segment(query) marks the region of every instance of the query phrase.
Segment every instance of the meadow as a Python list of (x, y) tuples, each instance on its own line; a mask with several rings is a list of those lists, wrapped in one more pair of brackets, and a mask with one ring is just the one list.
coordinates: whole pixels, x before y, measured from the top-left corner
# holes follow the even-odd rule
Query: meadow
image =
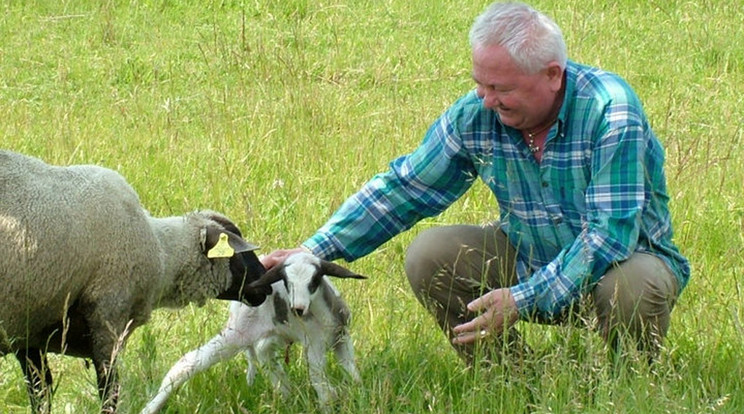
[[(260, 245), (262, 253), (298, 245), (326, 220), (342, 201), (394, 158), (415, 148), (429, 126), (449, 104), (472, 88), (467, 30), (488, 2), (382, 0), (180, 1), (10, 0), (0, 6), (0, 146), (59, 164), (96, 163), (119, 171), (139, 193), (142, 203), (155, 216), (177, 215), (202, 208), (216, 209), (235, 219), (248, 240)], [(484, 185), (478, 184), (444, 214), (426, 220), (348, 267), (371, 278), (367, 281), (337, 281), (354, 314), (352, 330), (363, 385), (346, 385), (338, 365), (329, 370), (343, 391), (337, 413), (744, 413), (744, 155), (744, 4), (735, 1), (539, 0), (531, 4), (554, 18), (564, 31), (571, 59), (619, 73), (635, 88), (667, 153), (666, 169), (677, 244), (692, 262), (693, 276), (672, 314), (672, 326), (660, 360), (650, 367), (631, 359), (620, 371), (608, 365), (604, 345), (595, 333), (580, 328), (519, 325), (536, 354), (531, 361), (470, 370), (459, 359), (411, 293), (403, 271), (403, 254), (412, 237), (424, 228), (444, 223), (485, 223), (498, 217), (497, 207)], [(211, 338), (225, 323), (227, 304), (214, 301), (203, 307), (156, 311), (150, 324), (135, 331), (121, 357), (122, 413), (136, 413), (156, 390), (163, 375), (181, 355)], [(170, 399), (166, 413), (311, 413), (317, 409), (300, 350), (293, 350), (288, 368), (295, 392), (287, 401), (276, 395), (262, 376), (251, 389), (244, 384), (245, 360), (236, 358), (196, 377)], [(58, 385), (54, 398), (56, 413), (96, 412), (99, 406), (93, 369), (80, 360), (56, 355), (51, 364)], [(0, 359), (0, 413), (28, 413), (28, 400), (17, 361), (7, 356)]]

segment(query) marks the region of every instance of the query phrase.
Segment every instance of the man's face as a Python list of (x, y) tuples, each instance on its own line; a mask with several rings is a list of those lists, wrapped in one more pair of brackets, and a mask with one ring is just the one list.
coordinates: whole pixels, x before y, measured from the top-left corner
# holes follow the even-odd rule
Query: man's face
[(501, 120), (504, 124), (520, 130), (529, 130), (543, 125), (551, 117), (555, 101), (562, 82), (562, 69), (556, 64), (550, 64), (547, 69), (542, 70), (534, 74), (528, 74), (518, 67), (505, 48), (497, 45), (475, 47), (472, 54), (473, 60), (473, 71), (472, 76), (476, 83), (478, 96), (482, 98), (484, 106), (497, 112)]

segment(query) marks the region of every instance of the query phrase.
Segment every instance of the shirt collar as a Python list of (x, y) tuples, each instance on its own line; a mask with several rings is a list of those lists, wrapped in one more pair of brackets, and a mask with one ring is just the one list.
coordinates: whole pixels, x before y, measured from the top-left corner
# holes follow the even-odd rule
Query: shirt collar
[(577, 77), (576, 70), (576, 63), (568, 59), (564, 73), (564, 78), (565, 88), (563, 102), (558, 116), (559, 130), (561, 130), (565, 124), (569, 113), (572, 109), (574, 92), (576, 88), (576, 81)]

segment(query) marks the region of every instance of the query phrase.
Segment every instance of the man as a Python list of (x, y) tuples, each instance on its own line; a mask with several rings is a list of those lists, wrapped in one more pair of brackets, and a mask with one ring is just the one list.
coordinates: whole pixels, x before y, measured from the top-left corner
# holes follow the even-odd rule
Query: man
[[(559, 324), (578, 309), (586, 296), (598, 317), (600, 335), (614, 347), (622, 335), (633, 339), (639, 348), (653, 357), (667, 331), (672, 307), (689, 278), (689, 264), (673, 243), (661, 147), (633, 90), (619, 76), (567, 60), (565, 43), (558, 25), (544, 15), (521, 3), (494, 3), (474, 21), (470, 34), (475, 89), (459, 99), (430, 128), (418, 149), (393, 161), (388, 172), (373, 177), (336, 212), (302, 247), (327, 260), (360, 258), (425, 217), (438, 215), (465, 193), (478, 176), (491, 189), (499, 205), (499, 221), (486, 225), (453, 225), (423, 230), (408, 249), (404, 268), (418, 300), (429, 309), (462, 357), (471, 362), (476, 341), (514, 331), (511, 327), (519, 320)], [(272, 266), (295, 249), (275, 251), (264, 259), (265, 266)]]

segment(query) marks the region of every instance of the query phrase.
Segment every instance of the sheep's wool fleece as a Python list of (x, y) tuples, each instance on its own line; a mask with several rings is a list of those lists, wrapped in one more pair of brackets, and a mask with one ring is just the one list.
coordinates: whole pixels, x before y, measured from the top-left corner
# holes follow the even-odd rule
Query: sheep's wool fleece
[[(111, 170), (94, 166), (54, 167), (34, 158), (6, 151), (0, 151), (0, 252), (0, 336), (0, 354), (6, 347), (8, 339), (30, 336), (29, 341), (35, 340), (28, 327), (42, 327), (60, 320), (71, 301), (77, 301), (80, 306), (90, 303), (98, 303), (96, 296), (105, 292), (112, 307), (130, 300), (137, 289), (148, 290), (147, 276), (161, 273), (158, 246), (137, 195), (119, 174)], [(132, 260), (131, 255), (144, 249), (151, 251), (151, 260)], [(102, 274), (129, 279), (126, 284), (92, 276)], [(111, 286), (122, 287), (113, 296)]]

